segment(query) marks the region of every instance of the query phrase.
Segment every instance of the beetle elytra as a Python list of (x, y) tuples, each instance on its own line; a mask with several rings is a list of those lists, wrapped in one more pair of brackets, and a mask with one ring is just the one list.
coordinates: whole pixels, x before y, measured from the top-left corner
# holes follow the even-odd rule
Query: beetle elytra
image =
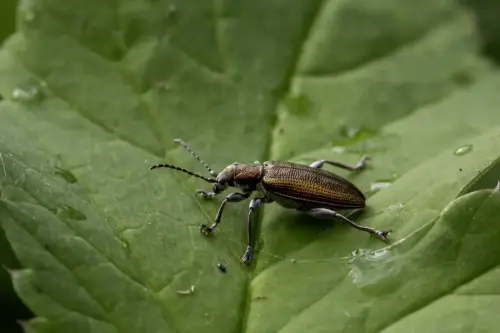
[(355, 228), (372, 234), (385, 241), (392, 230), (383, 231), (357, 224), (334, 210), (365, 208), (365, 197), (359, 189), (346, 179), (328, 171), (321, 169), (326, 164), (352, 171), (356, 171), (364, 168), (369, 157), (365, 156), (354, 166), (327, 160), (319, 160), (309, 165), (305, 165), (289, 162), (268, 161), (261, 163), (250, 163), (246, 164), (232, 163), (218, 173), (211, 168), (185, 143), (179, 139), (173, 140), (183, 147), (207, 169), (211, 176), (209, 178), (174, 165), (166, 164), (154, 164), (148, 169), (165, 168), (171, 168), (201, 179), (213, 184), (212, 191), (196, 190), (199, 195), (206, 199), (211, 199), (230, 187), (238, 188), (241, 192), (232, 192), (224, 198), (218, 210), (213, 225), (200, 225), (200, 231), (207, 236), (216, 228), (221, 221), (223, 210), (228, 202), (239, 202), (249, 198), (253, 192), (261, 193), (249, 202), (249, 212), (247, 222), (247, 247), (241, 259), (242, 263), (248, 264), (252, 260), (253, 244), (253, 216), (258, 207), (264, 204), (275, 202), (283, 207), (303, 212), (320, 219), (331, 219), (338, 218), (348, 223)]

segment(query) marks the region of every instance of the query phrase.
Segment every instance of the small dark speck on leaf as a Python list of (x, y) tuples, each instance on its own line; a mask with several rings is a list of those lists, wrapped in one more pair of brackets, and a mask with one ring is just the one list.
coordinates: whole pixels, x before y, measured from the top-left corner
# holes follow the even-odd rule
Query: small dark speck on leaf
[(222, 273), (226, 273), (227, 271), (226, 266), (221, 263), (219, 263), (218, 262), (217, 267)]
[(459, 168), (459, 171), (463, 171), (463, 169), (461, 168)]
[(468, 86), (472, 83), (474, 78), (473, 77), (471, 73), (467, 71), (462, 71), (454, 74), (453, 75), (453, 80), (457, 85), (462, 86)]
[(292, 259), (294, 258), (290, 259), (291, 264), (292, 263), (296, 263), (296, 259)]
[(261, 300), (265, 300), (269, 298), (266, 296), (258, 296), (256, 297), (255, 297), (251, 300), (257, 301)]
[(279, 128), (278, 131), (279, 134), (283, 134), (284, 133), (284, 129), (283, 128)]

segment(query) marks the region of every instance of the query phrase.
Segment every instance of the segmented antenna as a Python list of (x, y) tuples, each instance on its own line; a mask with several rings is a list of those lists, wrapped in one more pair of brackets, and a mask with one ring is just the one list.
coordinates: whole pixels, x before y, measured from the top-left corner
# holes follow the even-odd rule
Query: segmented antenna
[(192, 150), (185, 142), (180, 139), (174, 139), (174, 141), (182, 146), (194, 157), (206, 168), (213, 177), (217, 177), (218, 175), (218, 173), (213, 170), (213, 169), (209, 167), (207, 163), (206, 163), (195, 153)]
[(218, 182), (214, 179), (211, 179), (198, 174), (192, 172), (183, 168), (178, 167), (173, 165), (167, 164), (156, 164), (149, 167), (149, 170), (152, 170), (158, 168), (169, 168), (184, 172), (190, 175), (204, 180), (210, 183), (214, 183)]

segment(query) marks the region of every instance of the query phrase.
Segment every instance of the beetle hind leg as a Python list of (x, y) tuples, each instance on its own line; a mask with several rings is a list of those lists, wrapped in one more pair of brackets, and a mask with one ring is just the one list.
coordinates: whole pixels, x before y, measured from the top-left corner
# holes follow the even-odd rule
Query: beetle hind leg
[(388, 241), (387, 237), (393, 230), (388, 230), (384, 231), (365, 226), (362, 226), (356, 223), (344, 216), (332, 210), (324, 208), (316, 208), (306, 211), (306, 213), (316, 218), (323, 219), (330, 219), (339, 218), (348, 223), (353, 227), (359, 230), (367, 232), (376, 236), (384, 241)]
[(325, 165), (323, 164), (328, 164), (334, 166), (347, 170), (352, 171), (356, 171), (364, 169), (367, 165), (367, 161), (371, 159), (369, 156), (362, 156), (360, 160), (357, 164), (353, 166), (338, 162), (327, 160), (320, 160), (316, 161), (311, 164), (310, 163), (310, 167), (317, 168), (321, 168)]

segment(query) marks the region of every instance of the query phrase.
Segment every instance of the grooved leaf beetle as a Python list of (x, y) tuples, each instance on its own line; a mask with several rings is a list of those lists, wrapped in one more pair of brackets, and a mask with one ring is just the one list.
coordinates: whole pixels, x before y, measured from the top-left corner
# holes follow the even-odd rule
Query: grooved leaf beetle
[(355, 228), (375, 235), (385, 241), (392, 230), (383, 231), (357, 224), (346, 217), (336, 212), (337, 209), (352, 209), (365, 207), (365, 197), (359, 189), (346, 179), (320, 168), (327, 164), (351, 171), (356, 171), (364, 168), (369, 158), (365, 156), (354, 166), (327, 160), (319, 160), (309, 165), (287, 162), (268, 161), (261, 163), (256, 162), (247, 164), (233, 163), (224, 168), (220, 173), (216, 172), (205, 163), (186, 143), (179, 139), (173, 140), (183, 147), (206, 168), (212, 177), (208, 178), (177, 166), (168, 164), (154, 164), (148, 169), (165, 168), (171, 168), (201, 179), (213, 184), (212, 191), (208, 191), (197, 189), (197, 193), (206, 199), (211, 199), (230, 187), (238, 188), (242, 192), (234, 192), (226, 196), (220, 205), (213, 224), (209, 226), (201, 224), (200, 231), (207, 236), (217, 227), (221, 220), (224, 208), (228, 202), (239, 202), (249, 198), (254, 191), (258, 192), (262, 195), (250, 200), (247, 224), (247, 247), (241, 259), (242, 263), (248, 264), (252, 260), (253, 244), (253, 216), (259, 205), (275, 202), (283, 207), (303, 212), (320, 219), (340, 218)]

